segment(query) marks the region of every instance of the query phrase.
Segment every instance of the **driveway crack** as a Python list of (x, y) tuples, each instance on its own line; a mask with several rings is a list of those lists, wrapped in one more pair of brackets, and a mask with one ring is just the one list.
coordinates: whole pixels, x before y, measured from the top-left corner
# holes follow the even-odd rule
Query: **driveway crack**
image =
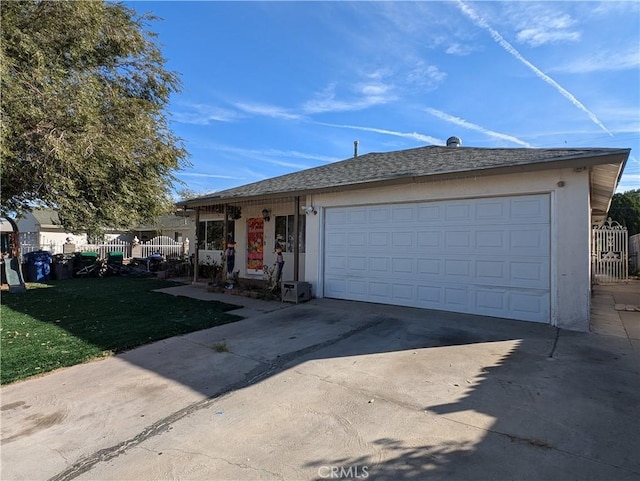
[(148, 439), (166, 432), (176, 422), (198, 411), (208, 408), (221, 399), (237, 390), (242, 389), (270, 376), (294, 360), (330, 346), (376, 326), (388, 319), (383, 316), (378, 316), (372, 320), (331, 339), (280, 356), (271, 362), (262, 361), (261, 365), (248, 372), (243, 380), (233, 383), (213, 394), (208, 398), (187, 406), (160, 420), (147, 427), (135, 436), (120, 443), (100, 450), (90, 455), (80, 459), (63, 471), (52, 477), (47, 481), (66, 481), (71, 480), (91, 470), (95, 465), (116, 458), (130, 449), (139, 445)]

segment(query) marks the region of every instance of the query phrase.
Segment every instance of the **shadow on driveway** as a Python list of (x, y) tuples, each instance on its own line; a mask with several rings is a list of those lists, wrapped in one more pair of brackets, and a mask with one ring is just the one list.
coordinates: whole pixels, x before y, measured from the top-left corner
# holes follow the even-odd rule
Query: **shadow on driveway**
[[(259, 479), (387, 479), (391, 480), (446, 479), (639, 479), (638, 436), (640, 391), (637, 354), (622, 339), (563, 331), (545, 325), (442, 312), (322, 299), (273, 311), (246, 320), (155, 343), (98, 363), (79, 366), (3, 389), (2, 479), (117, 479), (116, 470), (120, 477), (160, 479), (170, 464), (173, 478), (212, 479), (246, 479), (247, 467), (271, 474)], [(225, 463), (222, 468), (210, 456), (201, 462), (172, 459), (166, 449), (153, 448), (170, 435), (170, 446), (183, 452), (217, 453)], [(238, 424), (199, 434), (200, 426), (217, 422), (216, 413), (238, 410)], [(41, 447), (41, 463), (33, 463), (29, 454), (34, 445)], [(178, 426), (196, 422), (180, 436)], [(286, 375), (295, 379), (286, 385)]]

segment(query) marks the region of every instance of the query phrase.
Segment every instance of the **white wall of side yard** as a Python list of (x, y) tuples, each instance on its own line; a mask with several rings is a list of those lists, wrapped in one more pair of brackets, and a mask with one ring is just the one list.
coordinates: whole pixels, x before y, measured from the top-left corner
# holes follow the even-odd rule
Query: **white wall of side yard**
[[(465, 179), (430, 182), (313, 196), (312, 203), (318, 210), (318, 215), (307, 215), (307, 224), (305, 274), (299, 278), (312, 284), (313, 295), (323, 297), (322, 284), (323, 241), (322, 229), (324, 208), (330, 207), (422, 201), (532, 194), (550, 194), (551, 206), (551, 323), (562, 328), (585, 331), (589, 329), (590, 309), (590, 236), (591, 226), (589, 196), (589, 171), (576, 172), (572, 169), (556, 169), (541, 172), (475, 177)], [(564, 182), (564, 186), (557, 185), (560, 181)]]

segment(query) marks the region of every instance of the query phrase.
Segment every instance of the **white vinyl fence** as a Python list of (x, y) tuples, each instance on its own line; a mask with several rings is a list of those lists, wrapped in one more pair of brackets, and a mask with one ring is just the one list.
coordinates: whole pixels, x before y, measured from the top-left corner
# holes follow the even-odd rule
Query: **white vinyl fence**
[(96, 244), (80, 241), (73, 243), (55, 241), (44, 236), (39, 236), (37, 232), (20, 232), (19, 237), (22, 256), (34, 251), (49, 251), (52, 255), (76, 252), (97, 252), (100, 258), (105, 258), (109, 252), (122, 252), (125, 259), (129, 259), (133, 257), (146, 258), (153, 254), (162, 254), (166, 259), (177, 258), (184, 258), (189, 256), (189, 240), (187, 239), (183, 242), (177, 242), (167, 236), (158, 236), (146, 242), (137, 242), (137, 238), (133, 243), (125, 240), (117, 239)]
[(134, 255), (134, 257), (140, 257), (145, 258), (157, 253), (161, 254), (167, 258), (177, 258), (188, 257), (188, 247), (189, 243), (188, 239), (183, 242), (177, 242), (167, 236), (158, 236), (146, 242), (139, 243), (141, 256)]

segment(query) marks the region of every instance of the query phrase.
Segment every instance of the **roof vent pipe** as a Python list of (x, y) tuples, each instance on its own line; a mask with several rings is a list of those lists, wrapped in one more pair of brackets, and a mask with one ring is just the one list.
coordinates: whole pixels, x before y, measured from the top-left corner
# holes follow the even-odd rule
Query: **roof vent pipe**
[(462, 141), (459, 137), (453, 136), (447, 139), (446, 143), (447, 147), (459, 147), (462, 145)]
[(359, 142), (360, 141), (356, 140), (354, 142), (354, 158), (358, 156), (358, 148)]

